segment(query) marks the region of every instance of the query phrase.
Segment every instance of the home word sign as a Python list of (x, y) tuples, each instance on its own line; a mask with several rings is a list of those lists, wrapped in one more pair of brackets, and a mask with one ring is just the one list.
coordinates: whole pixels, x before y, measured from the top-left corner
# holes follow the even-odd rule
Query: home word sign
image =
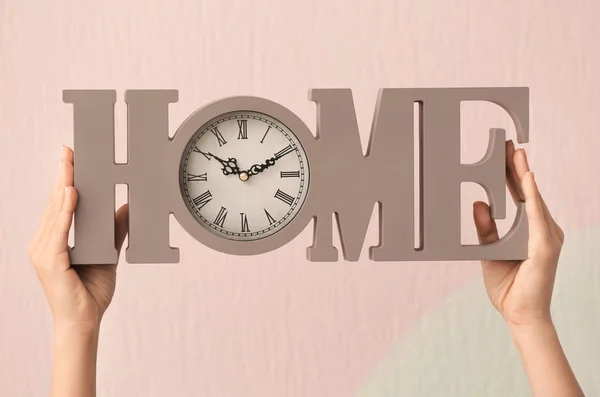
[[(168, 105), (178, 101), (178, 90), (129, 90), (125, 92), (128, 122), (128, 163), (114, 163), (114, 113), (116, 90), (64, 90), (64, 101), (73, 105), (74, 119), (75, 185), (80, 197), (75, 215), (74, 246), (70, 252), (72, 264), (110, 264), (118, 260), (114, 242), (115, 184), (128, 184), (129, 198), (129, 246), (125, 256), (129, 263), (178, 263), (179, 250), (169, 245), (169, 217), (172, 213), (185, 230), (200, 243), (226, 254), (256, 255), (282, 247), (314, 221), (313, 245), (306, 250), (308, 261), (338, 261), (338, 253), (332, 242), (334, 229), (331, 215), (335, 214), (344, 260), (355, 261), (359, 259), (375, 203), (379, 209), (379, 243), (368, 251), (371, 261), (419, 261), (495, 259), (515, 260), (526, 258), (527, 226), (523, 203), (517, 203), (516, 219), (508, 234), (490, 245), (462, 245), (460, 225), (460, 183), (476, 182), (485, 189), (495, 220), (506, 216), (505, 155), (505, 129), (490, 129), (488, 149), (482, 160), (474, 164), (460, 164), (460, 104), (464, 101), (488, 101), (500, 106), (512, 117), (520, 144), (528, 141), (529, 119), (529, 89), (521, 87), (481, 88), (388, 88), (379, 91), (367, 153), (363, 154), (352, 94), (349, 89), (311, 89), (309, 99), (317, 104), (317, 124), (315, 135), (297, 115), (280, 104), (259, 97), (239, 96), (214, 101), (191, 114), (170, 139), (168, 128)], [(418, 167), (420, 214), (415, 215), (414, 167)], [(419, 134), (415, 134), (415, 103), (419, 104)], [(419, 246), (415, 248), (415, 223), (420, 224)], [(415, 165), (415, 142), (419, 151), (419, 165)]]

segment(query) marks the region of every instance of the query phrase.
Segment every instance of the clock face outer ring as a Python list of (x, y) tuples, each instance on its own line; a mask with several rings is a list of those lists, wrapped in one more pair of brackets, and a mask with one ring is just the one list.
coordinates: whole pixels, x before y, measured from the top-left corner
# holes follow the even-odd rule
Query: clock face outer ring
[[(185, 198), (188, 209), (197, 220), (209, 230), (224, 238), (241, 241), (251, 241), (266, 238), (279, 232), (294, 220), (306, 200), (310, 179), (310, 171), (307, 156), (301, 143), (292, 131), (286, 125), (266, 114), (244, 110), (224, 114), (208, 122), (197, 131), (187, 145), (181, 160), (180, 173), (180, 189)], [(288, 197), (293, 200), (282, 216), (281, 212), (273, 220), (258, 226), (254, 223), (251, 231), (232, 230), (231, 223), (228, 228), (210, 221), (192, 201), (194, 196), (198, 197), (199, 193), (210, 192), (210, 188), (204, 187), (200, 190), (194, 189), (193, 184), (187, 180), (186, 175), (189, 171), (191, 163), (194, 170), (194, 157), (199, 158), (195, 161), (211, 160), (200, 154), (193, 153), (193, 149), (197, 148), (207, 153), (214, 153), (224, 159), (232, 155), (239, 161), (249, 149), (233, 151), (226, 154), (220, 154), (215, 144), (214, 148), (217, 152), (203, 146), (202, 140), (213, 139), (216, 143), (216, 138), (209, 132), (212, 127), (220, 127), (229, 120), (258, 120), (263, 127), (268, 126), (274, 130), (270, 135), (279, 134), (279, 140), (275, 136), (276, 142), (274, 147), (268, 143), (264, 146), (269, 148), (263, 157), (259, 159), (255, 157), (245, 165), (248, 166), (254, 162), (272, 157), (287, 144), (290, 149), (290, 157), (297, 159), (298, 175), (298, 187), (288, 186), (289, 190), (284, 190), (293, 194)], [(220, 181), (223, 185), (228, 186), (237, 185), (237, 190), (220, 191), (220, 196), (239, 197), (246, 194), (247, 190), (243, 191), (238, 188), (244, 189), (240, 176), (234, 175), (224, 176), (230, 181)], [(274, 186), (271, 178), (271, 186), (261, 185), (251, 188), (250, 194), (263, 194), (263, 200), (258, 200), (261, 208), (270, 207), (273, 203), (265, 202), (264, 189), (270, 187), (274, 193), (279, 184)], [(218, 174), (222, 173), (223, 165), (216, 163), (219, 169)], [(273, 178), (277, 174), (272, 171), (267, 171)], [(234, 137), (239, 134), (237, 127), (234, 132)], [(255, 178), (263, 178), (259, 171)], [(276, 195), (271, 197), (271, 201), (276, 201)], [(260, 144), (266, 139), (266, 131)], [(226, 128), (225, 135), (232, 132)], [(228, 211), (226, 207), (221, 207), (222, 210)], [(209, 165), (205, 163), (203, 170)], [(218, 190), (224, 186), (216, 186)], [(222, 198), (217, 196), (217, 201)]]
[[(311, 194), (311, 187), (314, 182), (314, 174), (312, 165), (313, 155), (316, 151), (316, 140), (310, 130), (302, 120), (287, 108), (275, 102), (260, 97), (239, 96), (226, 98), (210, 103), (196, 111), (186, 119), (178, 129), (170, 146), (169, 162), (172, 166), (169, 171), (169, 179), (177, 184), (169, 189), (177, 194), (173, 212), (177, 220), (184, 229), (201, 243), (213, 249), (224, 253), (238, 255), (254, 255), (268, 252), (287, 244), (303, 231), (313, 217)], [(219, 236), (200, 224), (190, 212), (181, 190), (180, 165), (189, 143), (199, 129), (212, 120), (228, 113), (242, 111), (263, 113), (277, 120), (286, 126), (299, 140), (306, 154), (311, 181), (306, 187), (307, 191), (305, 200), (295, 217), (283, 228), (270, 236), (255, 240), (243, 241), (238, 241)]]

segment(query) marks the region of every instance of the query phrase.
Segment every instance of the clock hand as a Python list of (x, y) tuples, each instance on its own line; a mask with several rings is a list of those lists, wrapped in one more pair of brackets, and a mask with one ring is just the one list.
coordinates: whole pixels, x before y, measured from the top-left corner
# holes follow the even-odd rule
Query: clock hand
[(240, 171), (235, 158), (228, 158), (228, 160), (227, 161), (220, 158), (209, 152), (208, 155), (214, 158), (223, 165), (223, 166), (222, 170), (224, 175), (235, 175), (240, 173)]
[(275, 156), (271, 158), (266, 160), (265, 163), (261, 164), (255, 164), (250, 167), (247, 171), (245, 171), (248, 175), (249, 176), (256, 175), (262, 172), (266, 169), (274, 165), (276, 161), (276, 160)]
[(278, 152), (272, 157), (268, 159), (262, 164), (256, 164), (251, 167), (245, 172), (249, 177), (252, 175), (256, 175), (262, 172), (266, 169), (274, 165), (276, 161), (292, 151), (293, 151), (292, 145), (288, 145), (288, 146)]

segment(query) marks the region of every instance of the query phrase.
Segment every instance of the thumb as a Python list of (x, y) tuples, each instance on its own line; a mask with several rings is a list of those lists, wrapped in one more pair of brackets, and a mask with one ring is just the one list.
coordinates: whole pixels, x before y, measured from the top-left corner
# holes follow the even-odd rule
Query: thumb
[(124, 242), (124, 240), (128, 233), (129, 225), (129, 213), (128, 204), (123, 204), (117, 211), (115, 215), (115, 245), (116, 249), (120, 252)]
[(478, 201), (473, 204), (473, 215), (478, 237), (480, 244), (487, 244), (492, 243), (499, 239), (497, 227), (494, 219), (492, 219), (489, 206), (485, 202)]

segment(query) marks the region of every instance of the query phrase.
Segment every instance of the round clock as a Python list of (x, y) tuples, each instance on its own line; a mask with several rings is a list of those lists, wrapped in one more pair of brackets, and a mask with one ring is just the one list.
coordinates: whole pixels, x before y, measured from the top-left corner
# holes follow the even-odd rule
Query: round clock
[(181, 192), (187, 207), (198, 223), (218, 236), (237, 241), (253, 241), (278, 233), (297, 216), (307, 196), (310, 179), (310, 170), (307, 155), (298, 138), (291, 129), (275, 118), (263, 113), (254, 111), (231, 111), (216, 117), (205, 124), (194, 133), (186, 146), (180, 163), (179, 176)]

